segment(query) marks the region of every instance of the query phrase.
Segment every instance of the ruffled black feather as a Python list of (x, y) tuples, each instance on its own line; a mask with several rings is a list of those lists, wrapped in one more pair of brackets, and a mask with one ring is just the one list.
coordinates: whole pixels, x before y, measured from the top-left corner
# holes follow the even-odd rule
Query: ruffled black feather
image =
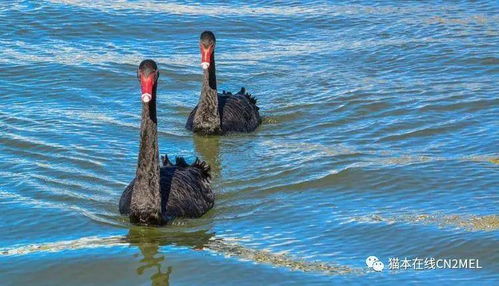
[(175, 165), (176, 167), (180, 167), (184, 168), (189, 167), (189, 163), (188, 165), (187, 163), (183, 157), (176, 157), (176, 163)]
[(185, 160), (183, 157), (176, 157), (176, 163), (174, 164), (173, 165), (169, 159), (167, 154), (166, 154), (162, 156), (161, 155), (162, 166), (165, 167), (179, 167), (184, 168), (191, 167), (196, 168), (200, 170), (204, 177), (209, 178), (211, 178), (211, 169), (209, 165), (204, 161), (198, 160), (200, 159), (196, 157), (195, 161), (191, 164), (189, 165)]
[(256, 104), (257, 104), (257, 99), (249, 93), (248, 93), (244, 87), (242, 87), (240, 91), (237, 94), (245, 96), (253, 105), (255, 105), (256, 109), (259, 110), (259, 108)]
[(162, 156), (161, 155), (161, 159), (162, 165), (163, 167), (172, 166), (174, 165), (170, 162), (167, 154), (166, 154)]
[(191, 163), (191, 167), (197, 168), (201, 171), (204, 176), (211, 179), (211, 169), (209, 165), (204, 161), (199, 160), (199, 158), (196, 158), (195, 162), (192, 165)]

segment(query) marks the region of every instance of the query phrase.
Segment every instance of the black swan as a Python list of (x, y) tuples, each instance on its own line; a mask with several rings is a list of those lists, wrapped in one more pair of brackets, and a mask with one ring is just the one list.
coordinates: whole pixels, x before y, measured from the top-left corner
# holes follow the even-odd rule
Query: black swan
[(202, 66), (204, 74), (201, 93), (198, 104), (190, 114), (186, 124), (187, 129), (203, 135), (219, 135), (231, 132), (249, 132), (253, 131), (260, 125), (261, 121), (259, 113), (259, 109), (256, 105), (256, 99), (249, 94), (242, 88), (237, 94), (227, 93), (225, 91), (221, 94), (217, 92), (217, 88), (214, 53), (216, 42), (214, 34), (210, 31), (206, 31), (201, 34), (200, 41), (200, 49), (202, 57)]
[(119, 204), (120, 213), (129, 216), (131, 222), (148, 225), (161, 225), (176, 217), (187, 217), (192, 218), (201, 216), (213, 207), (215, 196), (210, 186), (211, 178), (209, 165), (197, 159), (192, 165), (187, 164), (183, 158), (177, 157), (175, 164), (170, 163), (167, 156), (162, 157), (162, 167), (160, 167), (157, 131), (156, 102), (157, 81), (159, 74), (156, 63), (151, 60), (145, 60), (140, 64), (137, 74), (141, 86), (142, 96), (142, 114), (140, 136), (140, 148), (136, 176), (127, 187), (121, 197)]

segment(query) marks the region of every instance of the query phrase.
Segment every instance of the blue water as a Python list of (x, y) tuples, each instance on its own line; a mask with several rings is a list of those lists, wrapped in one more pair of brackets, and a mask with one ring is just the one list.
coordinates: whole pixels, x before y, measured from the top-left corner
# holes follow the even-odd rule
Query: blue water
[[(257, 1), (251, 3), (215, 1), (203, 5), (195, 1), (115, 1), (52, 0), (46, 1), (1, 1), (0, 10), (0, 285), (222, 285), (395, 284), (424, 283), (493, 285), (499, 281), (499, 85), (499, 4), (495, 1)], [(158, 91), (159, 143), (161, 153), (206, 159), (212, 166), (217, 201), (214, 209), (199, 219), (180, 219), (161, 229), (134, 227), (118, 214), (118, 198), (135, 173), (139, 140), (140, 92), (136, 76), (136, 67), (145, 57), (157, 60), (161, 72)], [(217, 35), (217, 77), (220, 90), (237, 91), (244, 85), (257, 99), (265, 122), (255, 133), (220, 137), (196, 137), (183, 128), (187, 117), (199, 98), (201, 81), (198, 35), (208, 28)], [(389, 270), (388, 261), (392, 258), (477, 258), (482, 269)], [(386, 266), (380, 273), (366, 267), (366, 257), (376, 255)]]

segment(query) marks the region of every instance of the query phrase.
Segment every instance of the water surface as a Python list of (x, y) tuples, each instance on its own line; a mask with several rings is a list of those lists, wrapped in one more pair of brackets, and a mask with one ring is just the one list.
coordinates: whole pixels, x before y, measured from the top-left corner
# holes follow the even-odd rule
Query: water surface
[[(335, 1), (258, 1), (247, 4), (241, 1), (211, 1), (203, 6), (194, 1), (114, 1), (52, 0), (48, 1), (5, 1), (0, 4), (0, 232), (0, 278), (3, 285), (192, 285), (385, 284), (425, 282), (492, 284), (499, 279), (498, 225), (499, 67), (499, 5), (494, 1)], [(140, 98), (135, 69), (143, 58), (154, 58), (160, 65), (158, 107), (160, 152), (185, 157), (191, 162), (197, 155), (212, 165), (217, 202), (215, 208), (199, 220), (182, 219), (160, 229), (135, 227), (118, 214), (117, 204), (122, 191), (135, 174), (139, 140)], [(201, 83), (198, 37), (207, 28), (217, 35), (217, 78), (221, 90), (236, 91), (243, 85), (257, 98), (265, 123), (253, 134), (212, 137), (196, 137), (184, 129), (185, 120), (198, 99)], [(389, 257), (479, 258), (482, 270), (409, 270), (373, 272), (363, 262), (372, 254), (388, 265)]]

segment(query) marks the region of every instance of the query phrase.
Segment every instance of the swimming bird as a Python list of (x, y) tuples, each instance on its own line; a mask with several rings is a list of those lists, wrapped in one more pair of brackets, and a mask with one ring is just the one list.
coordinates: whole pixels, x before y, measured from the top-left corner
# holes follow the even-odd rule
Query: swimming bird
[(261, 120), (255, 98), (245, 91), (244, 86), (238, 93), (234, 94), (229, 92), (217, 93), (217, 87), (215, 65), (215, 48), (216, 42), (215, 35), (210, 31), (206, 31), (201, 34), (199, 43), (202, 61), (203, 75), (203, 79), (201, 93), (198, 105), (194, 108), (190, 114), (186, 124), (187, 129), (203, 135), (221, 135), (230, 132), (249, 132), (253, 131), (261, 124)]
[(120, 214), (128, 215), (132, 223), (151, 225), (161, 225), (176, 217), (186, 217), (193, 218), (201, 216), (213, 207), (215, 196), (210, 186), (211, 181), (210, 168), (206, 163), (197, 159), (190, 166), (182, 157), (177, 157), (175, 164), (171, 163), (166, 155), (162, 159), (162, 165), (160, 168), (157, 129), (156, 105), (157, 99), (157, 88), (159, 73), (156, 63), (152, 60), (143, 60), (140, 65), (137, 74), (141, 87), (142, 111), (140, 133), (140, 146), (136, 176), (126, 188), (121, 197), (119, 204)]

